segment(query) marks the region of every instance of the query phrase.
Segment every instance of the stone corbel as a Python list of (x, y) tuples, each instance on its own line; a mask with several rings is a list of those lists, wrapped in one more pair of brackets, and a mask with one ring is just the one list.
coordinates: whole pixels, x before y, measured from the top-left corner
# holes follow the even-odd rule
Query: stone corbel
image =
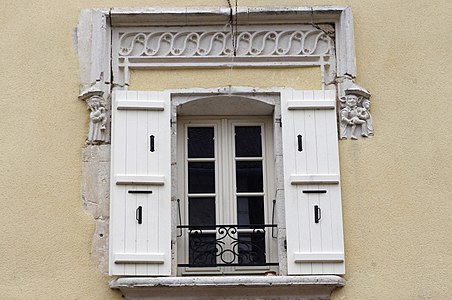
[(108, 118), (106, 101), (103, 96), (105, 92), (97, 84), (82, 92), (79, 96), (79, 99), (86, 101), (88, 109), (90, 110), (90, 119), (89, 130), (87, 140), (87, 144), (99, 144), (107, 142), (108, 133), (107, 135)]
[(111, 31), (109, 23), (109, 9), (88, 10), (81, 11), (79, 23), (75, 31), (77, 40), (75, 45), (78, 54), (80, 65), (80, 92), (79, 99), (86, 101), (88, 107), (90, 111), (90, 122), (88, 136), (86, 140), (88, 145), (96, 145), (109, 143), (110, 137), (110, 126), (109, 117), (111, 82), (111, 72), (110, 57)]
[(370, 111), (370, 99), (371, 95), (369, 91), (353, 82), (352, 80), (347, 80), (342, 86), (343, 88), (342, 97), (340, 97), (339, 124), (339, 135), (340, 139), (346, 139), (349, 137), (354, 140), (358, 139), (358, 136), (367, 137), (374, 135), (373, 123)]

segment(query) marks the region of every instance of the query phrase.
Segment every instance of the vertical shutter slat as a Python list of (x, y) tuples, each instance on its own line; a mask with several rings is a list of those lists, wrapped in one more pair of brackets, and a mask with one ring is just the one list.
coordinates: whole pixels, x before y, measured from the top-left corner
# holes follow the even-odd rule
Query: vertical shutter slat
[[(136, 115), (138, 125), (136, 131), (137, 136), (136, 149), (136, 174), (141, 175), (145, 175), (149, 174), (147, 162), (149, 158), (147, 151), (148, 121), (148, 111), (137, 111), (133, 111)], [(137, 231), (136, 238), (136, 253), (149, 253), (147, 242), (147, 238), (148, 234), (147, 225), (149, 222), (150, 215), (149, 204), (150, 201), (155, 201), (154, 194), (134, 194), (137, 203), (137, 207), (141, 206), (143, 211), (142, 216), (145, 221), (141, 224), (136, 224)], [(146, 264), (136, 264), (136, 275), (148, 275), (148, 269)], [(145, 102), (147, 99), (147, 93), (139, 91), (136, 94), (136, 99)], [(154, 191), (152, 187), (146, 187), (146, 189)]]
[[(137, 118), (138, 114), (137, 110), (130, 110), (125, 112), (126, 116), (126, 130), (125, 157), (124, 157), (126, 164), (125, 174), (137, 174), (137, 158), (136, 154), (137, 144), (137, 132), (138, 122)], [(125, 253), (136, 253), (136, 245), (137, 223), (135, 217), (137, 206), (137, 199), (136, 195), (128, 194), (127, 190), (136, 187), (132, 185), (130, 186), (126, 186), (126, 197), (125, 199), (126, 203), (126, 208), (124, 217), (125, 219), (125, 246), (124, 244)], [(125, 264), (125, 275), (136, 275), (136, 264)], [(127, 99), (135, 99), (137, 92), (131, 91), (126, 94)]]
[[(112, 274), (125, 274), (125, 265), (118, 265), (112, 264), (114, 257), (114, 252), (110, 250), (113, 249), (119, 252), (125, 252), (125, 243), (124, 239), (125, 235), (125, 217), (114, 217), (126, 211), (126, 186), (117, 186), (112, 176), (111, 180), (110, 191), (110, 246), (109, 257), (110, 265), (109, 272)], [(111, 174), (125, 174), (126, 167), (126, 162), (124, 159), (114, 161), (114, 157), (126, 157), (126, 141), (126, 114), (117, 114), (114, 121), (112, 124), (112, 138), (113, 138), (111, 147), (112, 151), (111, 166)], [(126, 98), (125, 91), (116, 91), (116, 97)], [(116, 111), (116, 102), (112, 101), (112, 110)], [(115, 195), (117, 200), (113, 203), (113, 194)]]
[[(317, 137), (317, 161), (318, 173), (323, 174), (327, 174), (331, 173), (330, 168), (330, 161), (331, 154), (330, 149), (333, 149), (329, 142), (330, 131), (328, 120), (328, 116), (331, 117), (331, 111), (323, 110), (315, 110), (314, 112), (316, 116), (316, 124), (315, 122)], [(331, 215), (332, 206), (331, 189), (328, 191), (328, 187), (319, 184), (318, 189), (325, 189), (330, 193), (323, 195), (316, 195), (318, 205), (322, 210), (322, 220), (319, 224), (319, 236), (321, 236), (321, 250), (326, 253), (333, 252), (332, 237), (332, 213)], [(322, 264), (322, 274), (335, 274), (334, 266), (330, 264)], [(325, 98), (325, 91), (314, 91), (314, 98), (318, 101), (323, 101)], [(338, 172), (332, 172), (336, 174)]]

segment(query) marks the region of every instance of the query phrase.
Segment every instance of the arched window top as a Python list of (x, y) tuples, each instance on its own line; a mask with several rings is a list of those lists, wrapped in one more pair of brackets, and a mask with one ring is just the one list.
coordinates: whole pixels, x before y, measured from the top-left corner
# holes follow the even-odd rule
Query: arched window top
[(274, 111), (274, 104), (269, 103), (260, 99), (234, 95), (219, 95), (217, 96), (212, 96), (197, 98), (181, 104), (177, 106), (177, 114), (182, 116), (199, 115), (197, 116), (206, 115), (215, 116), (230, 115), (234, 115), (238, 116), (243, 115), (271, 115)]

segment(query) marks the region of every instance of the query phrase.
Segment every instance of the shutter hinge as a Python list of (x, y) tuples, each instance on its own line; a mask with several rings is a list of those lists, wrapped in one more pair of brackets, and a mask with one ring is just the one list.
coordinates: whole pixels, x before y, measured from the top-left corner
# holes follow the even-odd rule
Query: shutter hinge
[(282, 116), (281, 118), (277, 118), (275, 119), (275, 123), (279, 123), (280, 127), (282, 127)]
[(284, 240), (284, 249), (287, 250), (287, 240)]

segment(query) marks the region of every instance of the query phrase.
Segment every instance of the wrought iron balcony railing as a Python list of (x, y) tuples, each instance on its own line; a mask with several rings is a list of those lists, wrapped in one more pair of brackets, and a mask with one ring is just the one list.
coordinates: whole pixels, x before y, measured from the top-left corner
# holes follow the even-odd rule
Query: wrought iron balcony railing
[[(204, 226), (182, 225), (176, 226), (180, 231), (178, 237), (182, 237), (186, 234), (188, 246), (188, 263), (179, 263), (178, 267), (206, 267), (229, 266), (274, 266), (279, 264), (267, 261), (268, 253), (266, 253), (266, 239), (273, 237), (274, 239), (273, 231), (278, 226), (275, 224), (258, 224), (256, 225), (218, 225)], [(270, 235), (268, 231), (272, 231)]]

